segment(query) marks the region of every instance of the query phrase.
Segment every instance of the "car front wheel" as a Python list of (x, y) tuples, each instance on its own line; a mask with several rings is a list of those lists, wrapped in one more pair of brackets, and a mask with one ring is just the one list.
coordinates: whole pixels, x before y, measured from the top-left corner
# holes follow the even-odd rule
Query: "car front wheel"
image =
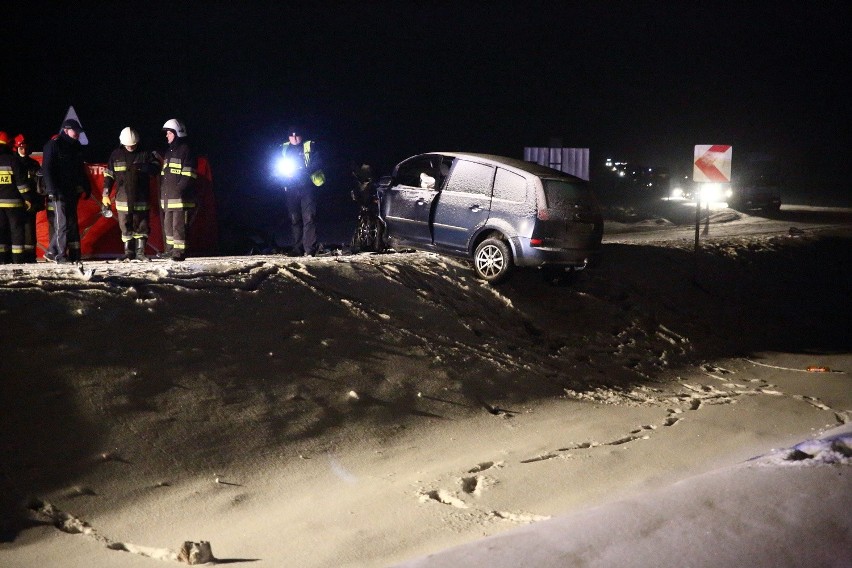
[(498, 283), (505, 280), (509, 276), (512, 266), (512, 260), (511, 253), (507, 244), (503, 241), (496, 238), (488, 238), (479, 244), (476, 248), (474, 254), (474, 265), (475, 271), (479, 277), (491, 283)]

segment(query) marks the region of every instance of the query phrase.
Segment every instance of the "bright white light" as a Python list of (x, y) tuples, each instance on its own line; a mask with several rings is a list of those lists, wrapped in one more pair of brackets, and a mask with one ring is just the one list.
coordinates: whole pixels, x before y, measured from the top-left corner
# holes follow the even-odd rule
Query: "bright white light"
[(717, 183), (705, 183), (702, 184), (699, 192), (701, 201), (706, 203), (711, 202), (715, 203), (721, 201), (723, 197), (723, 193), (721, 185)]
[(625, 176), (625, 172), (623, 171), (619, 171), (619, 175), (620, 177), (624, 177)]
[(678, 187), (675, 187), (671, 192), (670, 198), (673, 199), (683, 199), (684, 197), (684, 192), (682, 188)]
[(284, 177), (289, 177), (293, 175), (297, 169), (295, 161), (289, 158), (283, 156), (278, 158), (275, 165), (275, 171), (276, 175)]
[(699, 199), (702, 206), (712, 210), (719, 210), (728, 207), (727, 200), (732, 194), (732, 191), (729, 185), (716, 183), (702, 183), (698, 188)]

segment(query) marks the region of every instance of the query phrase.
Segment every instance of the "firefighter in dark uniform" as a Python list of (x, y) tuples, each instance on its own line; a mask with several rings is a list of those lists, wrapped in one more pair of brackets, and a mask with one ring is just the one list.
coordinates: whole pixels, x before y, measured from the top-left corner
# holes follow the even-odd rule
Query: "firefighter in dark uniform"
[(32, 206), (25, 212), (24, 221), (24, 263), (35, 263), (37, 242), (36, 227), (36, 214), (45, 209), (45, 196), (38, 193), (38, 180), (41, 164), (31, 157), (26, 140), (23, 134), (19, 134), (15, 137), (13, 149), (16, 153), (21, 173), (25, 177), (27, 185), (32, 196)]
[(77, 215), (77, 203), (80, 197), (87, 199), (91, 196), (91, 189), (82, 155), (82, 147), (78, 139), (82, 129), (78, 121), (74, 119), (66, 119), (62, 125), (62, 130), (59, 135), (53, 137), (44, 147), (42, 170), (49, 202), (53, 206), (54, 222), (54, 231), (47, 251), (44, 256), (46, 260), (59, 263), (80, 260), (80, 238)]
[(316, 144), (312, 141), (302, 141), (302, 129), (292, 126), (287, 130), (288, 140), (282, 144), (282, 164), (285, 181), (285, 197), (291, 225), (293, 244), (291, 256), (314, 256), (317, 251), (316, 222), (317, 202), (314, 188), (322, 185), (325, 179), (316, 150)]
[(185, 125), (177, 119), (169, 119), (163, 127), (169, 146), (164, 155), (160, 181), (160, 203), (163, 214), (163, 230), (166, 249), (157, 257), (181, 261), (185, 259), (187, 252), (187, 232), (196, 211), (196, 198), (197, 158), (187, 141), (187, 133)]
[(150, 152), (139, 149), (138, 145), (139, 139), (138, 132), (126, 126), (120, 133), (119, 140), (121, 145), (111, 153), (104, 175), (104, 184), (101, 201), (106, 208), (111, 206), (110, 192), (116, 187), (115, 203), (124, 249), (124, 260), (137, 259), (146, 261), (145, 248), (149, 234), (149, 214), (150, 176), (158, 174), (160, 164), (154, 155)]
[(26, 212), (32, 208), (33, 194), (26, 182), (25, 174), (21, 171), (19, 162), (9, 147), (10, 140), (6, 132), (0, 132), (0, 264), (17, 263), (24, 263), (24, 228)]

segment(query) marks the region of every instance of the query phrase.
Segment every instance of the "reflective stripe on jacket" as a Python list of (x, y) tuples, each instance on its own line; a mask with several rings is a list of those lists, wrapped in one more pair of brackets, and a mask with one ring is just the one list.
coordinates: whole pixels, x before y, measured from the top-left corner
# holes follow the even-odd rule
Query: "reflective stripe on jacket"
[(20, 163), (4, 144), (0, 144), (0, 208), (8, 209), (11, 208), (26, 208), (24, 200), (32, 201), (34, 197), (28, 184), (26, 176), (21, 167)]
[(176, 138), (165, 154), (161, 174), (160, 194), (161, 204), (164, 209), (191, 208), (196, 206), (195, 195), (195, 181), (197, 177), (197, 158), (194, 153), (184, 139)]

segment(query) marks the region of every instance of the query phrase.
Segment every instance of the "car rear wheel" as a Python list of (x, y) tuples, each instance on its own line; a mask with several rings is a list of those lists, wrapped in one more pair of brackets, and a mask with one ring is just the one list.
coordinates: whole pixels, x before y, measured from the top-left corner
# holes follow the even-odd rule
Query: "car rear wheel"
[(491, 283), (498, 283), (503, 281), (509, 276), (512, 266), (512, 260), (511, 253), (507, 244), (502, 240), (495, 238), (488, 238), (481, 242), (476, 248), (474, 254), (474, 266), (477, 276)]

